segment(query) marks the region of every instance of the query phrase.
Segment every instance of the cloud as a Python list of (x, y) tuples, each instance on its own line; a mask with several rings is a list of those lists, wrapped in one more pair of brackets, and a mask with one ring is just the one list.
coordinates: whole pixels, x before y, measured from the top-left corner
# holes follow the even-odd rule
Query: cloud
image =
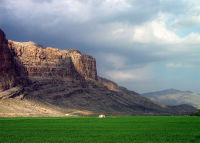
[(52, 0), (31, 0), (34, 2), (43, 3), (48, 2), (52, 2)]
[(200, 44), (200, 34), (199, 33), (191, 32), (191, 33), (187, 35), (187, 36), (183, 38), (183, 43), (186, 44)]
[[(89, 11), (88, 7), (89, 5), (82, 3), (76, 0), (72, 1), (73, 0), (66, 0), (68, 1), (60, 0), (59, 2), (54, 0), (48, 1), (39, 1), (33, 0), (35, 1), (29, 0), (19, 0), (13, 1), (9, 0), (5, 2), (5, 8), (12, 13), (14, 18), (21, 20), (23, 20), (23, 22), (28, 22), (29, 24), (32, 22), (35, 24), (43, 25), (43, 24), (56, 21), (60, 22), (70, 20), (70, 23), (77, 22), (81, 22), (79, 23), (86, 21), (90, 18)], [(56, 24), (52, 26), (54, 26), (59, 23), (54, 23)]]
[(139, 68), (130, 69), (112, 70), (108, 70), (104, 72), (105, 76), (108, 77), (108, 78), (118, 82), (131, 81), (143, 81), (147, 80), (151, 78), (151, 74), (152, 72), (151, 68), (147, 67), (141, 67)]
[(177, 64), (173, 63), (170, 63), (166, 65), (168, 68), (179, 68), (183, 66), (182, 64), (178, 63)]
[(195, 66), (190, 64), (176, 63), (170, 63), (166, 64), (166, 67), (169, 68), (195, 68)]
[(125, 57), (119, 56), (121, 55), (111, 54), (107, 54), (103, 53), (102, 55), (101, 53), (101, 59), (102, 57), (107, 64), (108, 62), (108, 66), (109, 64), (110, 68), (114, 69), (112, 68), (116, 69), (119, 69), (124, 68), (125, 64), (126, 66), (126, 61)]
[(199, 26), (200, 22), (200, 15), (194, 15), (196, 16), (192, 16), (185, 18), (175, 20), (172, 24), (173, 27), (177, 29), (191, 29)]
[(180, 38), (173, 32), (167, 29), (164, 21), (158, 17), (159, 18), (152, 21), (143, 24), (143, 25), (135, 27), (133, 34), (133, 40), (134, 42), (145, 43), (165, 44), (179, 43), (180, 42)]
[(173, 20), (175, 21), (172, 21), (171, 25), (174, 29), (175, 30), (179, 31), (181, 30), (185, 31), (186, 30), (190, 32), (192, 31), (189, 31), (196, 27), (199, 27), (200, 19), (200, 5), (199, 7), (200, 3), (198, 1), (192, 0), (189, 2), (187, 2), (187, 9), (185, 9), (185, 12), (175, 17), (177, 18)]
[[(9, 39), (20, 41), (28, 41), (33, 40), (37, 43), (62, 49), (75, 48), (79, 50), (83, 53), (87, 53), (92, 55), (97, 59), (98, 73), (102, 76), (108, 77), (122, 85), (138, 90), (154, 89), (162, 83), (155, 80), (159, 78), (162, 82), (166, 80), (166, 75), (159, 76), (160, 70), (183, 69), (189, 65), (197, 66), (200, 62), (200, 51), (199, 47), (200, 43), (199, 24), (200, 6), (200, 2), (193, 0), (189, 1), (183, 0), (155, 0), (151, 1), (147, 0), (134, 1), (122, 0), (57, 0), (0, 0), (0, 26), (6, 33)], [(168, 82), (165, 87), (171, 86)], [(173, 72), (175, 77), (177, 72)], [(185, 75), (188, 73), (183, 71)], [(180, 82), (184, 82), (183, 78)]]

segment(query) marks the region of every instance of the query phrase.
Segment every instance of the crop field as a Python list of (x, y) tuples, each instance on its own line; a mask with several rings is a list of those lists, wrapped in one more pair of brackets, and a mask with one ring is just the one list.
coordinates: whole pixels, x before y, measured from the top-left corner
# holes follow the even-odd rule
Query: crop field
[(102, 119), (95, 117), (58, 117), (24, 118), (0, 118), (0, 142), (3, 143), (200, 143), (200, 117), (180, 116), (130, 116), (128, 117), (109, 117)]

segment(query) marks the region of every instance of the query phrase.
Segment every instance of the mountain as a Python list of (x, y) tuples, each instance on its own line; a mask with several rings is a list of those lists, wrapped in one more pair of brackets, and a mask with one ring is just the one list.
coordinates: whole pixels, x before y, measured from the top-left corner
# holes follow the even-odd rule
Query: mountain
[(152, 100), (153, 100), (162, 104), (169, 105), (175, 105), (186, 104), (191, 105), (197, 108), (200, 108), (200, 94), (194, 93), (190, 91), (182, 91), (174, 89), (168, 89), (166, 90), (159, 91), (155, 92), (147, 93), (142, 94), (142, 96), (149, 98)]
[(196, 108), (186, 105), (169, 107), (152, 101), (146, 98), (141, 96), (137, 92), (127, 90), (126, 88), (120, 87), (115, 83), (107, 79), (98, 76), (96, 66), (96, 61), (92, 56), (83, 54), (77, 50), (72, 49), (66, 50), (61, 50), (50, 47), (45, 47), (32, 42), (18, 42), (7, 40), (4, 32), (0, 29), (0, 116), (60, 116), (83, 115), (94, 115), (102, 113), (112, 115), (164, 115), (187, 114), (196, 111)]

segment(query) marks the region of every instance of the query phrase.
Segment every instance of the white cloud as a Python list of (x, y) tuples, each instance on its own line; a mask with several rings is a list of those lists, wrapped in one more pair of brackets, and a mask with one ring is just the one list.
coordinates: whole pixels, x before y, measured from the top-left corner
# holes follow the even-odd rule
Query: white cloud
[(104, 0), (102, 4), (102, 8), (108, 11), (112, 12), (116, 12), (116, 10), (120, 11), (124, 11), (128, 9), (127, 8), (133, 7), (125, 0)]
[(190, 29), (196, 27), (200, 25), (200, 15), (197, 15), (193, 16), (189, 16), (185, 18), (177, 19), (170, 25), (176, 30), (181, 30)]
[(200, 34), (199, 33), (191, 32), (190, 34), (183, 38), (183, 43), (186, 44), (200, 44)]
[(174, 17), (174, 21), (172, 21), (171, 26), (171, 27), (175, 29), (174, 30), (178, 31), (191, 30), (193, 28), (195, 28), (199, 26), (200, 22), (200, 2), (195, 0), (191, 0), (187, 2), (188, 7), (185, 12), (180, 15), (176, 16), (177, 15), (173, 15)]
[(136, 26), (133, 31), (133, 41), (135, 42), (144, 43), (149, 44), (147, 43), (162, 44), (170, 44), (179, 43), (181, 40), (175, 33), (166, 28), (165, 21), (164, 22), (162, 18), (161, 20), (159, 16), (158, 18), (155, 19), (155, 20), (147, 22), (140, 26)]
[[(5, 3), (4, 8), (5, 6), (7, 10), (14, 13), (12, 13), (14, 17), (24, 21), (22, 22), (33, 22), (38, 24), (42, 24), (54, 21), (55, 18), (58, 22), (69, 20), (73, 23), (74, 22), (82, 23), (90, 19), (90, 12), (89, 5), (86, 3), (81, 3), (80, 1), (76, 0), (58, 0), (60, 1), (53, 0), (49, 2), (35, 2), (31, 0), (16, 0), (14, 1), (10, 0), (6, 0)], [(37, 21), (40, 20), (42, 21)]]
[(118, 69), (104, 71), (105, 76), (114, 81), (120, 82), (129, 81), (144, 81), (149, 79), (152, 78), (152, 69), (148, 66), (143, 67), (130, 69), (126, 69), (116, 70)]
[[(195, 0), (188, 1), (182, 0), (175, 1), (173, 0), (155, 0), (151, 1), (145, 0), (136, 1), (120, 0), (48, 0), (3, 0), (4, 2), (0, 7), (0, 24), (5, 25), (6, 29), (11, 33), (14, 31), (22, 31), (18, 28), (22, 28), (33, 29), (30, 33), (39, 39), (44, 43), (50, 41), (58, 47), (65, 48), (70, 48), (72, 42), (73, 48), (79, 48), (79, 50), (86, 49), (85, 53), (90, 53), (97, 56), (99, 51), (105, 54), (98, 59), (104, 67), (97, 67), (104, 70), (102, 75), (114, 80), (125, 83), (127, 81), (140, 81), (141, 86), (151, 79), (153, 68), (148, 66), (151, 63), (157, 64), (158, 61), (168, 68), (181, 68), (190, 67), (190, 65), (199, 65), (200, 49), (200, 34), (196, 31), (190, 31), (183, 37), (176, 33), (199, 26), (200, 22), (200, 3)], [(26, 36), (22, 37), (21, 35), (26, 35), (27, 30), (22, 30), (25, 33), (21, 33), (14, 39), (22, 38), (26, 38)], [(17, 34), (10, 34), (11, 36)], [(32, 34), (32, 31), (36, 32)], [(48, 39), (45, 41), (42, 39)], [(165, 77), (161, 77), (163, 80)]]
[(166, 67), (169, 68), (196, 68), (196, 66), (194, 64), (190, 63), (170, 63), (166, 64)]
[(105, 60), (103, 61), (107, 62), (110, 66), (111, 67), (115, 69), (117, 69), (124, 68), (126, 64), (124, 63), (126, 63), (126, 59), (123, 57), (119, 55), (113, 54), (109, 54), (103, 53), (102, 55), (101, 53), (101, 57)]

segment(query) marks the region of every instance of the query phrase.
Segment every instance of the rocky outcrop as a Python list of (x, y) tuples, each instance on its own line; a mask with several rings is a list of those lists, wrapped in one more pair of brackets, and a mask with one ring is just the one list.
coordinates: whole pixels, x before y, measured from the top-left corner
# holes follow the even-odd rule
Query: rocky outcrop
[[(0, 30), (0, 112), (4, 113), (11, 109), (6, 107), (5, 108), (5, 103), (2, 99), (9, 100), (11, 99), (15, 100), (17, 99), (27, 101), (32, 103), (32, 101), (53, 107), (57, 111), (61, 109), (63, 114), (68, 114), (66, 111), (70, 110), (85, 111), (97, 114), (102, 113), (108, 114), (129, 115), (160, 115), (183, 114), (196, 111), (196, 109), (190, 106), (181, 110), (184, 107), (170, 107), (159, 104), (139, 95), (133, 91), (130, 91), (125, 88), (120, 87), (115, 83), (109, 80), (97, 76), (96, 63), (95, 59), (88, 55), (82, 55), (79, 51), (71, 49), (72, 50), (61, 50), (49, 47), (44, 47), (33, 42), (21, 42), (7, 41), (4, 33)], [(17, 111), (22, 112), (27, 107), (25, 102), (23, 107), (18, 105), (12, 107), (12, 113), (16, 113), (15, 108), (23, 108)], [(38, 109), (42, 114), (44, 109)], [(35, 106), (30, 108), (35, 109)]]
[(86, 79), (92, 79), (97, 80), (97, 74), (96, 65), (96, 61), (92, 56), (88, 55), (83, 55), (77, 50), (67, 50), (68, 54), (71, 58), (76, 70)]
[(1, 91), (11, 88), (15, 85), (15, 73), (13, 61), (10, 50), (8, 48), (8, 42), (4, 33), (0, 28), (0, 91)]
[(21, 77), (27, 77), (25, 76), (31, 77), (50, 78), (54, 77), (63, 78), (68, 78), (80, 80), (83, 79), (88, 79), (97, 80), (96, 62), (94, 58), (90, 56), (86, 55), (82, 55), (79, 51), (75, 50), (60, 50), (53, 48), (40, 46), (33, 42), (16, 42), (9, 40), (8, 44), (13, 54), (13, 57), (16, 64), (16, 70), (17, 74)]
[(14, 87), (12, 88), (11, 88), (7, 90), (0, 93), (0, 99), (4, 99), (11, 98), (18, 96), (18, 97), (23, 98), (23, 94), (20, 94), (23, 92), (23, 88), (21, 87)]
[(120, 91), (120, 87), (115, 83), (105, 78), (99, 77), (98, 76), (98, 81), (110, 90), (115, 91)]

